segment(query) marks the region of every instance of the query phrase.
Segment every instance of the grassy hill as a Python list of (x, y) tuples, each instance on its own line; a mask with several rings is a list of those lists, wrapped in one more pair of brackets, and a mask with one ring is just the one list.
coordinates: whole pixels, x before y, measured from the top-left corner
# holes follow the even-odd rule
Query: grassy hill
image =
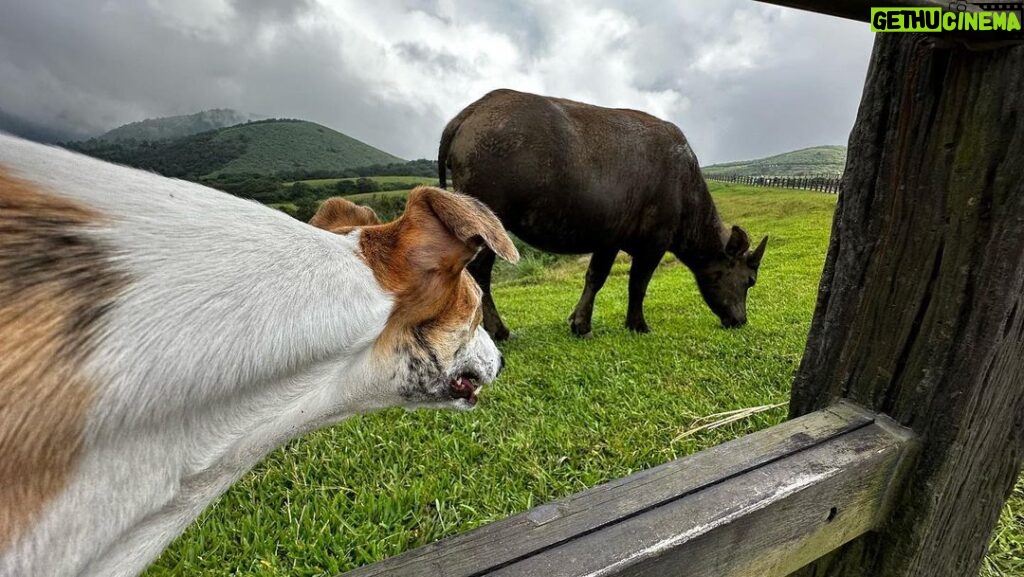
[(845, 146), (830, 145), (807, 148), (755, 160), (740, 161), (711, 165), (701, 169), (706, 176), (803, 176), (838, 175), (842, 173), (845, 167), (847, 150)]
[(105, 160), (154, 171), (164, 175), (195, 180), (202, 180), (231, 175), (276, 175), (284, 173), (324, 173), (337, 174), (352, 168), (406, 162), (401, 159), (334, 130), (308, 121), (284, 119), (272, 119), (236, 125), (169, 140), (151, 141), (111, 141), (99, 139), (70, 143), (68, 147)]
[(370, 165), (380, 165), (405, 162), (405, 160), (326, 127), (306, 121), (279, 120), (275, 121), (250, 123), (217, 131), (213, 142), (246, 144), (245, 152), (230, 161), (221, 169), (210, 174), (253, 173), (274, 173), (292, 171), (338, 171)]
[(149, 119), (127, 124), (109, 131), (97, 138), (108, 142), (139, 141), (150, 141), (174, 139), (240, 124), (259, 119), (256, 115), (245, 113), (230, 109), (211, 109), (192, 114)]

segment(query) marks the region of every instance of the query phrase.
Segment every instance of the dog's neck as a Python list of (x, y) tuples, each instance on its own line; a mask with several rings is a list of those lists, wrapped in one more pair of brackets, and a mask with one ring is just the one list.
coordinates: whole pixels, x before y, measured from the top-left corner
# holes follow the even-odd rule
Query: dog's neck
[[(38, 574), (135, 575), (212, 501), (269, 451), (296, 435), (356, 413), (379, 408), (370, 390), (358, 390), (353, 383), (368, 381), (350, 372), (362, 370), (392, 305), (357, 255), (358, 233), (337, 237), (251, 203), (138, 171), (132, 171), (75, 156), (48, 155), (45, 170), (39, 170), (27, 144), (5, 141), (1, 162), (16, 175), (19, 169), (46, 175), (41, 187), (72, 192), (71, 197), (110, 219), (91, 234), (116, 255), (115, 266), (130, 281), (106, 316), (84, 371), (104, 386), (95, 392), (84, 433), (82, 458), (70, 475), (67, 486), (0, 555), (0, 576)], [(128, 335), (148, 335), (145, 340), (128, 340)]]

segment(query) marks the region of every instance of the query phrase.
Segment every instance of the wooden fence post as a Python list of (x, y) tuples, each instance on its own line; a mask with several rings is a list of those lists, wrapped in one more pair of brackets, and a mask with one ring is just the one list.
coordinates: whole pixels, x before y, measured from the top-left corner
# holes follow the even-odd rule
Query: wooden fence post
[(878, 34), (857, 119), (849, 141), (849, 157), (806, 351), (794, 381), (790, 412), (795, 418), (845, 397), (889, 416), (914, 430), (923, 441), (922, 451), (898, 495), (891, 520), (881, 531), (867, 535), (796, 573), (808, 577), (976, 577), (1001, 509), (1019, 473), (1024, 455), (1024, 249), (1024, 113), (1024, 47), (971, 51), (942, 39), (915, 34)]

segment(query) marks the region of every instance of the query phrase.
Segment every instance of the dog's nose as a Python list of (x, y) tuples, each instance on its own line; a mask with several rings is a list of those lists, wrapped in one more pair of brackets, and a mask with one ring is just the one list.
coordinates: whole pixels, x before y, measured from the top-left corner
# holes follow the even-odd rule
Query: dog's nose
[(505, 367), (505, 360), (503, 355), (499, 355), (499, 368), (495, 376), (497, 377), (497, 376), (501, 374), (501, 373)]

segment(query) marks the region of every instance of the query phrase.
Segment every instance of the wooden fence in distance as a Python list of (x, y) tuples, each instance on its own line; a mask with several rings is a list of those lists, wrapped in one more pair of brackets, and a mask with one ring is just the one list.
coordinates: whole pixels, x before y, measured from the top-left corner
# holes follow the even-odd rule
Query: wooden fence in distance
[(839, 194), (840, 190), (842, 177), (834, 175), (830, 176), (731, 176), (720, 175), (722, 176), (705, 176), (706, 179), (724, 182), (743, 184), (758, 187), (776, 187), (816, 191), (833, 194)]

